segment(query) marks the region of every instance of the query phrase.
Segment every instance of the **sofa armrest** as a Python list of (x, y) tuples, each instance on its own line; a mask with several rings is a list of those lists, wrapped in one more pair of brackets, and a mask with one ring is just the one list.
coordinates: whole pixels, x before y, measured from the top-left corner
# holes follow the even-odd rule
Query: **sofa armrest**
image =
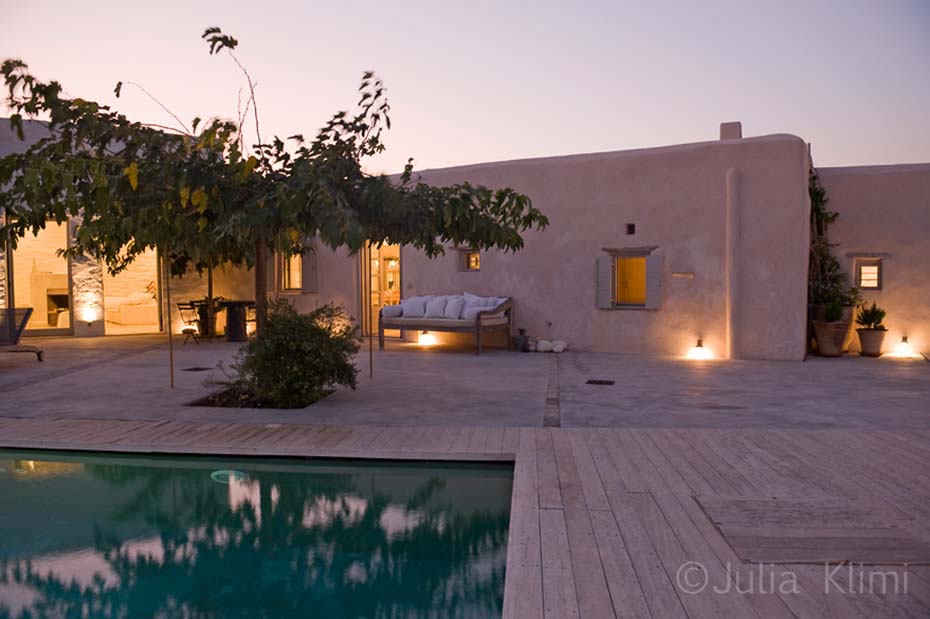
[(505, 301), (492, 308), (479, 311), (476, 315), (475, 319), (476, 325), (480, 324), (483, 316), (498, 314), (504, 312), (508, 319), (509, 319), (510, 310), (512, 309), (512, 299), (508, 298)]

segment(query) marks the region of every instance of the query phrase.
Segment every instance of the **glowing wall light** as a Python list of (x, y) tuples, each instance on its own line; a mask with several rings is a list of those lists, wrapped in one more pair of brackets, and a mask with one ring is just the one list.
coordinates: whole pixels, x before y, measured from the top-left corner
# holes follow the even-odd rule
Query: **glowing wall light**
[(424, 346), (431, 346), (436, 344), (437, 340), (435, 336), (427, 331), (422, 331), (419, 335), (418, 344)]
[(922, 355), (915, 351), (912, 344), (908, 340), (907, 335), (904, 335), (899, 343), (895, 345), (894, 350), (886, 355), (887, 356), (898, 358), (922, 358)]
[(686, 359), (697, 360), (708, 360), (714, 358), (713, 352), (708, 348), (704, 346), (702, 338), (698, 338), (695, 346), (690, 349), (686, 355)]
[(100, 318), (100, 313), (99, 308), (92, 306), (86, 306), (79, 309), (78, 312), (79, 320), (85, 323), (89, 326)]

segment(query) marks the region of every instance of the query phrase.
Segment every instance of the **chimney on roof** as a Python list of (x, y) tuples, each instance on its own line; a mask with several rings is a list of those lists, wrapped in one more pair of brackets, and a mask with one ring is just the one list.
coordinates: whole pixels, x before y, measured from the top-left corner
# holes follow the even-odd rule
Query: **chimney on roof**
[(742, 135), (741, 122), (737, 121), (720, 123), (720, 140), (742, 139)]

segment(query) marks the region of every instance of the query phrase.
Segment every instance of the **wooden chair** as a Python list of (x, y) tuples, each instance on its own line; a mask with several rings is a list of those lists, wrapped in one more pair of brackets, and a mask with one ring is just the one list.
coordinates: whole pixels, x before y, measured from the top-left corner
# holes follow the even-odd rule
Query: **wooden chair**
[(9, 308), (0, 311), (0, 352), (20, 352), (36, 354), (39, 363), (44, 361), (44, 353), (42, 349), (36, 346), (20, 344), (20, 339), (33, 312), (33, 308)]

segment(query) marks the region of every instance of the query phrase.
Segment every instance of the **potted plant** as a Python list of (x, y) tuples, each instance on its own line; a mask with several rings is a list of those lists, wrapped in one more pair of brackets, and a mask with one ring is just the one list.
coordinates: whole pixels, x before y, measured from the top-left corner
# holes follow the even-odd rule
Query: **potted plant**
[(887, 330), (882, 323), (887, 311), (877, 306), (873, 301), (871, 307), (867, 307), (864, 303), (859, 309), (855, 322), (861, 327), (856, 329), (860, 342), (861, 356), (880, 357)]
[(817, 355), (831, 357), (838, 357), (843, 354), (852, 321), (846, 317), (844, 306), (840, 299), (835, 299), (825, 306), (823, 320), (813, 320), (814, 333), (817, 341)]
[[(828, 198), (815, 169), (811, 168), (809, 182), (809, 194), (811, 201), (808, 297), (811, 326), (818, 353), (824, 356), (838, 356), (847, 350), (852, 340), (853, 311), (860, 301), (859, 289), (850, 286), (848, 276), (842, 269), (840, 263), (833, 255), (831, 251), (835, 244), (828, 242), (828, 228), (838, 218), (838, 213), (827, 209)], [(834, 350), (833, 341), (839, 337), (841, 341), (838, 353)], [(830, 341), (822, 342), (821, 334), (829, 333)]]

